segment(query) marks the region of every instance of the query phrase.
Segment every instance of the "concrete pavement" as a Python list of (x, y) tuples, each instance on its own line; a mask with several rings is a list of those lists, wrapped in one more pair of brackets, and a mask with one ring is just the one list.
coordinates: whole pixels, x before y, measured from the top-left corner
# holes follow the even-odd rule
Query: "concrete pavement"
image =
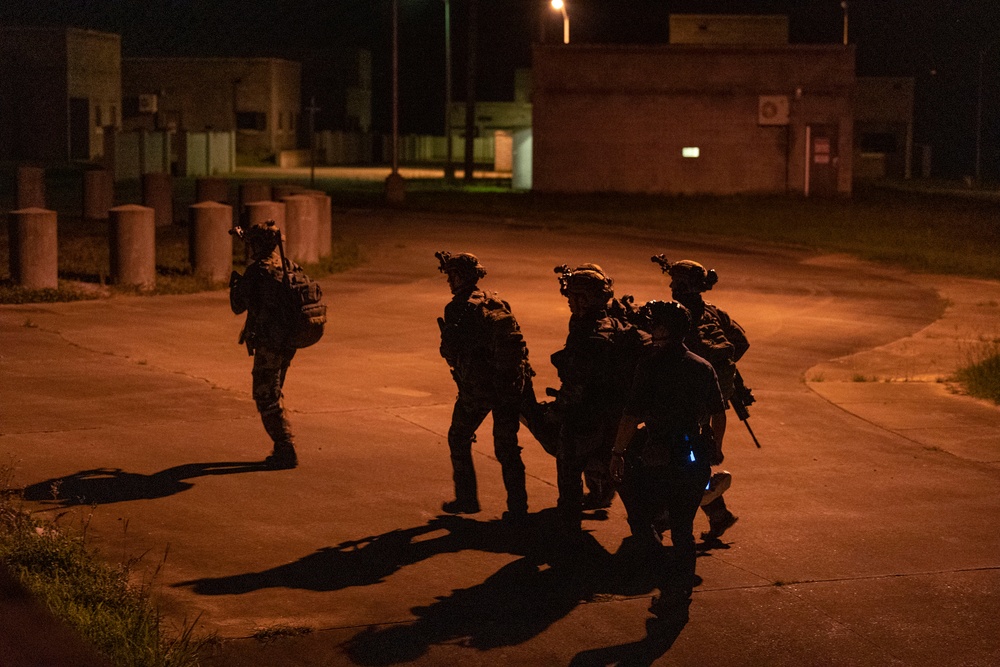
[[(369, 259), (364, 267), (323, 280), (332, 318), (324, 341), (297, 354), (285, 391), (299, 443), (301, 466), (294, 471), (265, 471), (258, 464), (269, 448), (249, 395), (250, 361), (235, 342), (242, 320), (229, 313), (226, 293), (0, 307), (0, 451), (40, 512), (78, 508), (60, 521), (91, 515), (88, 534), (110, 559), (148, 552), (149, 571), (166, 551), (155, 589), (169, 623), (191, 622), (224, 638), (209, 665), (469, 664), (860, 665), (992, 665), (1000, 654), (994, 622), (1000, 612), (1000, 536), (996, 533), (1000, 408), (951, 393), (943, 380), (977, 339), (996, 335), (1000, 321), (1000, 286), (994, 283), (908, 274), (837, 257), (664, 239), (648, 232), (527, 225), (514, 221), (416, 217), (355, 211), (337, 217), (343, 235), (359, 242)], [(538, 513), (529, 536), (513, 534), (498, 522), (504, 497), (487, 421), (475, 446), (483, 512), (475, 517), (440, 517), (439, 506), (451, 493), (446, 438), (454, 387), (438, 351), (436, 319), (450, 295), (432, 254), (440, 249), (476, 252), (490, 271), (483, 285), (510, 301), (526, 335), (539, 388), (558, 383), (547, 356), (562, 346), (568, 314), (551, 267), (595, 260), (615, 278), (617, 291), (645, 300), (669, 294), (650, 254), (694, 258), (719, 271), (720, 283), (708, 296), (746, 327), (752, 346), (740, 368), (759, 401), (750, 410), (761, 451), (733, 418), (727, 437), (725, 467), (735, 474), (729, 504), (742, 519), (725, 537), (726, 547), (704, 551), (690, 622), (677, 635), (646, 634), (651, 583), (623, 572), (613, 555), (627, 531), (621, 505), (584, 523), (591, 533), (578, 554), (554, 548), (547, 511), (556, 501), (554, 461), (522, 430), (531, 511)], [(287, 636), (266, 642), (246, 638), (261, 629)]]

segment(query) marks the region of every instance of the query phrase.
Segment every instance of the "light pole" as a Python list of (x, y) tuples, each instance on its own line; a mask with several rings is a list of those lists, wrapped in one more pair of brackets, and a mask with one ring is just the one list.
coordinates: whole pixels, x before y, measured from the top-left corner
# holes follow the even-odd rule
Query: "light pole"
[(451, 126), (452, 86), (452, 68), (450, 26), (450, 0), (444, 0), (445, 59), (445, 118), (446, 158), (444, 174), (446, 180), (450, 182), (454, 179), (454, 167), (452, 159), (453, 145)]
[(560, 10), (563, 18), (563, 43), (568, 44), (570, 40), (570, 32), (569, 19), (564, 0), (551, 0), (551, 5), (553, 9)]
[(843, 12), (843, 44), (846, 46), (848, 43), (848, 4), (847, 0), (842, 0), (841, 5)]
[(391, 172), (386, 181), (386, 197), (388, 202), (394, 204), (401, 204), (404, 198), (405, 186), (404, 179), (399, 173), (398, 145), (399, 141), (398, 106), (399, 99), (398, 90), (398, 0), (392, 0), (392, 115)]

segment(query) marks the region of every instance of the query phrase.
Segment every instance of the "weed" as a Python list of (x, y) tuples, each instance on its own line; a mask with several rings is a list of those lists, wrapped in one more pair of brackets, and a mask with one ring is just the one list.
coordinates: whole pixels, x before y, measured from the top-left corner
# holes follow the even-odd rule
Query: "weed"
[(1000, 405), (1000, 343), (994, 341), (983, 345), (976, 350), (968, 354), (967, 364), (956, 372), (956, 380), (961, 383), (967, 392), (973, 396), (990, 400)]
[(871, 382), (877, 382), (878, 380), (877, 376), (868, 376), (859, 373), (855, 373), (851, 378), (852, 382), (862, 383)]
[(33, 321), (29, 318), (24, 322), (23, 326), (26, 328), (38, 328), (39, 325)]
[(273, 641), (280, 638), (291, 637), (295, 637), (309, 634), (313, 632), (312, 628), (304, 626), (289, 626), (281, 624), (257, 629), (252, 635), (253, 638), (263, 642)]
[[(18, 493), (0, 496), (0, 557), (20, 583), (56, 616), (75, 628), (77, 632), (112, 664), (158, 667), (186, 667), (196, 665), (199, 651), (209, 639), (195, 637), (195, 623), (187, 624), (176, 633), (161, 626), (162, 619), (151, 600), (152, 579), (141, 585), (131, 583), (138, 559), (131, 559), (117, 566), (106, 564), (86, 542), (86, 530), (90, 518), (84, 518), (82, 531), (63, 528), (54, 521), (40, 521), (23, 509)], [(5, 489), (10, 489), (11, 470), (0, 467), (0, 478)]]

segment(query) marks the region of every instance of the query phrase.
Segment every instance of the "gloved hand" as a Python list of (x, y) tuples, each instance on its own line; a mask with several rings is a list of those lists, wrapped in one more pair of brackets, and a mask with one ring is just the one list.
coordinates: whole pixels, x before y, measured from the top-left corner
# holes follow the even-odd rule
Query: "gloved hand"
[(242, 277), (242, 275), (235, 271), (232, 270), (229, 282), (229, 287), (232, 288), (237, 284)]

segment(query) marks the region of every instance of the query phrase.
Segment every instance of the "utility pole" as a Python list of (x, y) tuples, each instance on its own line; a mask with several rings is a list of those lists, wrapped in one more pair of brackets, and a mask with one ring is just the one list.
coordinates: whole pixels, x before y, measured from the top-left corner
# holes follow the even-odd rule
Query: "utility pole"
[(316, 153), (315, 122), (315, 114), (320, 110), (316, 105), (315, 95), (311, 99), (310, 106), (306, 109), (309, 114), (309, 129), (310, 151), (310, 189), (314, 188), (315, 175)]
[(445, 119), (446, 157), (444, 174), (447, 182), (454, 181), (453, 146), (453, 141), (451, 125), (452, 101), (452, 67), (451, 44), (450, 11), (450, 0), (444, 0), (445, 57)]
[(476, 66), (477, 10), (478, 0), (469, 0), (468, 33), (468, 50), (466, 80), (466, 107), (465, 130), (464, 179), (466, 183), (473, 181), (475, 124), (475, 84), (477, 64)]

